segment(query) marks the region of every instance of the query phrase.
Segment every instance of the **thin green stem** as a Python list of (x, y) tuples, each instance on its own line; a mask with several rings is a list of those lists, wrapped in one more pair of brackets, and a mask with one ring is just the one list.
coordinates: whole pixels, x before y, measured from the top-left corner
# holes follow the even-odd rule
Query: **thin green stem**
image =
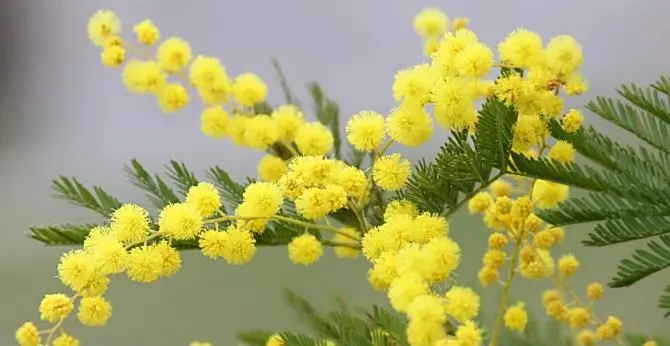
[(353, 243), (339, 242), (327, 240), (321, 240), (321, 242), (324, 246), (339, 247), (345, 247), (360, 250), (361, 246)]
[(151, 240), (158, 238), (162, 235), (160, 232), (153, 232), (152, 234), (148, 236), (144, 239), (140, 241), (134, 242), (127, 245), (125, 246), (126, 250), (128, 250), (136, 246), (143, 244), (145, 244)]
[(499, 344), (504, 317), (505, 312), (507, 308), (512, 282), (516, 275), (516, 269), (520, 255), (521, 246), (523, 242), (524, 231), (522, 228), (516, 238), (511, 261), (509, 265), (507, 278), (504, 284), (500, 301), (497, 313), (496, 320), (492, 335), (491, 337), (490, 346), (496, 346)]
[(291, 223), (309, 228), (312, 228), (327, 231), (332, 233), (337, 234), (355, 241), (358, 242), (361, 240), (357, 237), (341, 231), (334, 227), (326, 225), (320, 225), (312, 223), (302, 221), (278, 215), (274, 215), (272, 219)]
[(361, 228), (361, 230), (363, 234), (367, 233), (368, 229), (368, 226), (365, 218), (361, 214), (362, 208), (358, 206), (357, 202), (351, 201), (350, 200), (349, 204), (352, 211), (356, 217), (358, 221)]
[(270, 217), (246, 217), (229, 215), (221, 214), (220, 217), (209, 219), (204, 222), (208, 224), (232, 220), (246, 220), (267, 219), (286, 222), (291, 223), (302, 226), (308, 228), (317, 229), (326, 231), (337, 234), (355, 241), (358, 242), (361, 240), (359, 238), (349, 234), (341, 231), (334, 227), (326, 225), (321, 225), (313, 223), (307, 222), (302, 221), (279, 215), (277, 215)]
[[(377, 159), (378, 158), (384, 155), (384, 154), (393, 143), (393, 139), (389, 139), (382, 147), (380, 150), (376, 150), (373, 152), (371, 166), (370, 164), (370, 169), (372, 170)], [(366, 182), (365, 187), (362, 192), (357, 201), (357, 203), (362, 210), (363, 207), (363, 201), (365, 197), (368, 193), (372, 184), (373, 177), (372, 175), (372, 171), (370, 171), (367, 178)]]

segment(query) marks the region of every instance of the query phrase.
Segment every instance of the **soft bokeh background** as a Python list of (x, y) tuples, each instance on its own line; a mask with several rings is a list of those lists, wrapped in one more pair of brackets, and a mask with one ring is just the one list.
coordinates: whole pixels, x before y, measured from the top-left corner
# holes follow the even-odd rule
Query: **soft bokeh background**
[[(482, 41), (494, 45), (518, 25), (534, 29), (545, 37), (565, 33), (572, 34), (583, 44), (586, 58), (584, 68), (592, 89), (588, 96), (612, 95), (614, 86), (631, 81), (646, 83), (667, 70), (670, 1), (603, 1), (411, 1), (349, 0), (327, 1), (167, 1), (163, 0), (121, 1), (34, 1), (6, 0), (1, 2), (0, 130), (0, 344), (11, 345), (15, 328), (24, 321), (37, 319), (37, 306), (43, 294), (63, 289), (54, 277), (56, 263), (64, 248), (47, 248), (24, 237), (28, 226), (98, 220), (91, 214), (50, 198), (50, 180), (60, 174), (75, 175), (85, 183), (104, 186), (125, 201), (144, 202), (143, 195), (126, 181), (121, 166), (136, 157), (152, 169), (160, 169), (170, 158), (183, 161), (200, 174), (211, 164), (226, 166), (237, 179), (254, 174), (259, 153), (234, 147), (229, 141), (213, 142), (198, 132), (198, 104), (174, 116), (163, 116), (151, 98), (132, 95), (122, 87), (119, 71), (106, 69), (99, 64), (98, 50), (89, 44), (85, 31), (87, 19), (99, 7), (116, 10), (128, 28), (150, 16), (166, 36), (177, 35), (190, 41), (195, 52), (219, 56), (233, 74), (252, 70), (269, 82), (271, 103), (283, 101), (269, 61), (272, 56), (279, 58), (294, 88), (305, 102), (307, 95), (302, 86), (316, 78), (330, 96), (340, 102), (344, 117), (366, 108), (386, 113), (392, 105), (390, 89), (395, 71), (423, 60), (421, 43), (412, 30), (412, 16), (427, 5), (440, 5), (452, 16), (468, 16)], [(209, 340), (218, 345), (235, 345), (234, 332), (243, 328), (301, 329), (291, 311), (282, 302), (283, 289), (293, 289), (326, 309), (335, 295), (345, 296), (350, 303), (365, 306), (386, 301), (383, 295), (373, 292), (365, 280), (365, 261), (337, 261), (330, 252), (317, 264), (303, 269), (288, 262), (284, 248), (263, 249), (249, 266), (235, 267), (205, 259), (194, 252), (184, 254), (184, 269), (174, 277), (149, 285), (133, 284), (122, 278), (115, 279), (109, 294), (115, 314), (106, 328), (88, 330), (70, 322), (67, 327), (88, 345), (186, 345), (193, 339)], [(668, 325), (654, 305), (663, 283), (660, 276), (628, 289), (609, 291), (600, 313), (621, 315), (627, 328), (645, 333), (660, 332)], [(578, 245), (590, 227), (575, 227), (568, 230), (569, 241), (561, 250), (575, 252), (585, 263), (575, 284), (579, 289), (592, 280), (608, 280), (615, 272), (617, 259), (630, 252), (630, 248), (592, 249)], [(475, 284), (487, 233), (480, 221), (459, 213), (452, 224), (452, 233), (464, 249), (464, 260), (460, 271), (463, 282)], [(539, 284), (521, 283), (513, 292), (539, 312)], [(444, 132), (438, 132), (433, 141), (423, 149), (402, 151), (415, 159), (432, 155), (444, 140)], [(586, 98), (572, 99), (570, 106), (580, 106)]]

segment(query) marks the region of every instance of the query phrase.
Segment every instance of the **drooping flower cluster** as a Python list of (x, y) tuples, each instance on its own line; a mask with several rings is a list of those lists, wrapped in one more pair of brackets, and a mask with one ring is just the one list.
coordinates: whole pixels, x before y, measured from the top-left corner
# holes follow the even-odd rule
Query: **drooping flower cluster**
[[(392, 307), (408, 317), (407, 339), (412, 346), (477, 346), (483, 343), (482, 327), (475, 322), (480, 308), (480, 296), (471, 288), (460, 285), (452, 275), (461, 262), (461, 247), (450, 238), (446, 216), (421, 211), (406, 199), (390, 200), (383, 192), (401, 190), (412, 176), (412, 164), (398, 153), (386, 153), (393, 143), (416, 148), (432, 138), (435, 122), (447, 130), (473, 132), (479, 119), (478, 104), (487, 99), (495, 99), (518, 112), (511, 150), (529, 157), (545, 157), (568, 166), (574, 159), (574, 150), (568, 142), (550, 143), (549, 121), (557, 120), (568, 134), (580, 130), (584, 119), (578, 109), (564, 110), (562, 95), (579, 95), (588, 88), (579, 71), (583, 59), (581, 47), (571, 36), (559, 35), (544, 45), (540, 36), (525, 29), (516, 30), (498, 45), (498, 56), (470, 30), (467, 18), (456, 18), (450, 24), (446, 13), (432, 7), (415, 16), (414, 27), (423, 39), (429, 61), (397, 72), (391, 91), (397, 104), (385, 115), (367, 109), (352, 116), (345, 127), (347, 141), (353, 148), (370, 156), (370, 166), (367, 170), (338, 159), (331, 154), (335, 141), (330, 129), (317, 121), (308, 121), (300, 108), (290, 103), (265, 112), (266, 84), (254, 73), (242, 73), (233, 78), (218, 58), (193, 54), (188, 42), (178, 37), (162, 38), (159, 30), (148, 18), (134, 26), (136, 45), (121, 38), (121, 23), (112, 11), (99, 11), (90, 18), (87, 35), (100, 50), (103, 65), (123, 68), (122, 81), (131, 92), (153, 95), (164, 112), (176, 112), (191, 102), (190, 87), (205, 106), (200, 117), (200, 130), (210, 138), (228, 138), (235, 144), (268, 152), (257, 165), (258, 181), (248, 184), (232, 214), (226, 213), (217, 187), (205, 181), (190, 188), (183, 201), (165, 206), (154, 219), (139, 205), (125, 204), (113, 212), (108, 223), (90, 230), (82, 248), (65, 253), (58, 264), (58, 278), (73, 292), (47, 294), (39, 305), (40, 319), (54, 325), (44, 331), (28, 321), (15, 332), (21, 346), (78, 346), (80, 341), (65, 332), (61, 325), (74, 310), (82, 325), (104, 326), (113, 310), (105, 295), (111, 276), (125, 274), (133, 281), (147, 283), (175, 274), (181, 267), (179, 242), (194, 241), (204, 256), (238, 266), (250, 262), (256, 253), (258, 241), (275, 222), (296, 228), (286, 244), (289, 261), (299, 265), (312, 265), (324, 254), (323, 246), (331, 246), (340, 258), (357, 258), (361, 252), (370, 263), (367, 279), (376, 290), (386, 293)], [(586, 346), (601, 340), (618, 340), (623, 325), (615, 316), (599, 321), (591, 305), (603, 295), (603, 285), (594, 282), (586, 288), (587, 304), (581, 301), (568, 282), (581, 265), (570, 253), (555, 260), (549, 251), (564, 238), (564, 229), (545, 224), (535, 213), (539, 209), (553, 208), (568, 197), (568, 187), (551, 182), (516, 178), (518, 185), (500, 179), (490, 186), (491, 193), (481, 190), (468, 201), (470, 213), (482, 213), (485, 224), (493, 230), (478, 278), (485, 287), (501, 282), (503, 294), (496, 324), (492, 329), (491, 345), (498, 345), (502, 324), (512, 331), (523, 332), (529, 319), (523, 302), (508, 303), (510, 288), (517, 273), (528, 279), (551, 278), (558, 286), (541, 297), (548, 315), (578, 330), (577, 341)], [(383, 219), (375, 223), (366, 211), (373, 199), (383, 207)], [(347, 225), (332, 216), (345, 210), (355, 216), (355, 221)], [(272, 335), (266, 345), (285, 345), (280, 335)], [(495, 80), (488, 79), (496, 67), (502, 72)], [(507, 265), (507, 275), (501, 278), (500, 270)], [(334, 234), (326, 240), (321, 231)], [(191, 346), (210, 345), (194, 341)], [(514, 176), (513, 170), (499, 174)]]

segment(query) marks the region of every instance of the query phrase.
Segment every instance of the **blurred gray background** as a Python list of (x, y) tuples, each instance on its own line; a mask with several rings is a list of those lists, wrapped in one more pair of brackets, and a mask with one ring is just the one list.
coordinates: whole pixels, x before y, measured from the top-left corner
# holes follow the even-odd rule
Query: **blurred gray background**
[[(145, 203), (142, 193), (129, 186), (121, 167), (135, 157), (152, 169), (161, 169), (170, 158), (183, 161), (200, 174), (211, 164), (226, 166), (237, 179), (254, 174), (259, 152), (234, 147), (229, 141), (211, 141), (199, 132), (197, 102), (177, 115), (163, 116), (152, 98), (132, 95), (121, 84), (120, 71), (107, 69), (99, 63), (99, 52), (86, 38), (86, 22), (95, 9), (106, 8), (116, 11), (123, 20), (127, 35), (137, 21), (151, 17), (165, 36), (178, 35), (190, 41), (195, 52), (219, 56), (232, 74), (253, 71), (269, 82), (271, 103), (283, 101), (269, 58), (278, 58), (298, 95), (306, 102), (305, 83), (318, 79), (330, 97), (340, 102), (344, 117), (366, 108), (386, 113), (392, 105), (391, 86), (396, 70), (422, 61), (422, 44), (411, 28), (413, 16), (427, 5), (439, 5), (451, 16), (468, 16), (480, 39), (493, 46), (515, 27), (525, 26), (547, 37), (565, 33), (574, 35), (583, 45), (586, 58), (583, 70), (592, 87), (588, 96), (571, 100), (570, 106), (580, 106), (588, 97), (613, 94), (613, 87), (628, 81), (647, 83), (667, 71), (670, 2), (661, 0), (559, 1), (383, 1), (379, 0), (209, 1), (35, 1), (3, 0), (0, 10), (1, 41), (0, 70), (0, 211), (0, 345), (12, 345), (14, 331), (23, 321), (38, 319), (37, 307), (43, 294), (63, 289), (54, 277), (57, 260), (65, 248), (47, 248), (25, 237), (28, 226), (99, 220), (90, 213), (51, 198), (50, 180), (61, 174), (78, 176), (84, 183), (103, 186), (124, 200)], [(233, 333), (244, 328), (301, 329), (293, 314), (282, 302), (283, 289), (293, 289), (327, 309), (335, 295), (345, 296), (352, 305), (386, 304), (384, 295), (374, 292), (365, 280), (366, 262), (336, 261), (331, 252), (315, 265), (304, 268), (289, 263), (285, 248), (263, 248), (249, 266), (235, 267), (205, 259), (196, 252), (184, 253), (184, 268), (177, 276), (146, 286), (116, 277), (109, 293), (115, 312), (107, 327), (99, 329), (82, 328), (73, 322), (66, 326), (87, 345), (186, 345), (193, 339), (209, 340), (218, 346), (237, 344)], [(654, 306), (664, 283), (660, 275), (629, 289), (608, 290), (598, 312), (621, 316), (628, 329), (648, 333), (661, 332), (668, 323)], [(590, 227), (568, 228), (569, 241), (560, 251), (574, 251), (585, 263), (575, 283), (579, 289), (592, 280), (608, 280), (615, 272), (616, 260), (630, 252), (630, 247), (603, 249), (582, 248), (579, 243)], [(487, 233), (480, 221), (460, 213), (451, 224), (452, 233), (464, 249), (464, 259), (460, 271), (463, 282), (475, 284)], [(540, 285), (520, 281), (513, 291), (539, 313)], [(445, 138), (439, 131), (429, 145), (419, 150), (400, 149), (415, 159), (432, 155)]]

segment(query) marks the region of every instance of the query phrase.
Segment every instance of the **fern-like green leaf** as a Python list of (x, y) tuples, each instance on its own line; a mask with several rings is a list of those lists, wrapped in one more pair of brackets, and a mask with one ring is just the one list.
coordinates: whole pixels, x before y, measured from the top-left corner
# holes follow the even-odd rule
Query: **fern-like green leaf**
[(175, 192), (169, 187), (165, 181), (156, 174), (152, 176), (141, 164), (138, 160), (133, 159), (130, 164), (125, 166), (124, 170), (133, 185), (145, 191), (149, 199), (157, 208), (161, 209), (167, 205), (174, 203), (178, 203), (180, 201)]
[(185, 197), (190, 187), (198, 185), (199, 182), (194, 173), (187, 168), (184, 163), (180, 163), (172, 159), (167, 167), (167, 173), (177, 188), (179, 193), (181, 197)]
[(606, 246), (623, 243), (636, 240), (652, 238), (670, 233), (670, 218), (661, 216), (641, 217), (624, 217), (617, 219), (611, 219), (597, 225), (593, 232), (589, 233), (589, 239), (582, 241), (585, 246)]
[(621, 96), (634, 105), (655, 116), (659, 119), (670, 124), (670, 108), (666, 99), (662, 98), (655, 88), (641, 88), (632, 82), (630, 84), (621, 86), (617, 91)]
[(406, 334), (407, 323), (403, 317), (378, 306), (374, 305), (372, 308), (372, 312), (367, 314), (368, 319), (369, 319), (374, 327), (382, 330), (400, 346), (408, 345)]
[(664, 316), (666, 317), (670, 316), (670, 285), (669, 285), (665, 287), (665, 291), (663, 295), (661, 296), (659, 300), (658, 307), (666, 311)]
[(302, 108), (299, 101), (291, 89), (290, 85), (277, 59), (273, 58), (272, 57), (271, 61), (273, 68), (279, 79), (281, 88), (284, 94), (284, 97), (287, 104), (291, 104), (297, 106), (295, 107)]
[(517, 113), (494, 98), (489, 98), (483, 105), (476, 128), (475, 147), (480, 156), (502, 171), (506, 171), (509, 161), (509, 156), (512, 147), (513, 127), (517, 119)]
[(224, 202), (232, 209), (242, 202), (244, 190), (244, 185), (238, 183), (232, 179), (226, 171), (218, 166), (213, 166), (208, 170), (207, 175), (210, 181), (216, 185), (222, 195)]
[(320, 346), (320, 343), (316, 340), (306, 335), (302, 334), (292, 333), (288, 332), (284, 332), (279, 334), (284, 341), (284, 344), (288, 346)]
[(586, 108), (622, 129), (627, 131), (651, 146), (659, 150), (666, 152), (670, 152), (670, 125), (662, 121), (645, 111), (636, 108), (620, 100), (614, 100), (603, 97), (598, 97), (594, 100), (586, 104)]
[(47, 245), (81, 245), (91, 229), (98, 225), (92, 224), (77, 225), (71, 224), (66, 224), (59, 226), (35, 227), (30, 227), (28, 237), (38, 241)]
[(344, 345), (369, 345), (371, 342), (371, 332), (368, 325), (365, 321), (358, 317), (343, 311), (331, 311), (328, 315), (328, 319), (337, 329), (337, 341)]
[(327, 97), (318, 83), (313, 82), (308, 85), (308, 87), (314, 103), (314, 111), (318, 120), (330, 129), (334, 139), (333, 146), (333, 151), (337, 159), (342, 159), (342, 142), (340, 134), (340, 120), (339, 107), (337, 103)]
[(618, 267), (617, 275), (609, 284), (610, 287), (627, 287), (648, 276), (670, 267), (670, 235), (663, 235), (658, 238), (658, 241), (654, 240), (648, 242), (646, 249), (636, 249), (631, 258), (625, 259), (621, 261)]
[(105, 217), (109, 217), (113, 212), (121, 206), (121, 202), (116, 198), (112, 196), (100, 187), (96, 186), (92, 186), (92, 192), (75, 178), (68, 178), (64, 176), (60, 176), (60, 178), (52, 181), (52, 187), (55, 192), (56, 198), (64, 200), (76, 205), (96, 212)]
[(585, 197), (574, 197), (560, 204), (558, 208), (552, 209), (542, 210), (537, 213), (542, 219), (551, 224), (557, 226), (563, 226), (582, 223), (593, 222), (626, 217), (638, 217), (658, 215), (670, 215), (670, 211), (663, 206), (640, 202), (610, 195), (603, 193), (590, 193)]
[(606, 168), (626, 175), (631, 179), (642, 182), (648, 185), (661, 184), (665, 185), (670, 179), (670, 159), (667, 154), (659, 153), (653, 153), (642, 147), (636, 150), (628, 146), (622, 146), (597, 131), (593, 127), (589, 127), (568, 135), (555, 120), (550, 126), (552, 134), (555, 138), (571, 142), (577, 152)]
[(321, 317), (313, 306), (308, 301), (292, 291), (286, 290), (284, 294), (284, 299), (288, 306), (292, 308), (297, 314), (299, 319), (308, 326), (309, 326), (311, 330), (320, 336), (337, 339), (339, 336), (337, 328), (329, 323), (326, 319)]

